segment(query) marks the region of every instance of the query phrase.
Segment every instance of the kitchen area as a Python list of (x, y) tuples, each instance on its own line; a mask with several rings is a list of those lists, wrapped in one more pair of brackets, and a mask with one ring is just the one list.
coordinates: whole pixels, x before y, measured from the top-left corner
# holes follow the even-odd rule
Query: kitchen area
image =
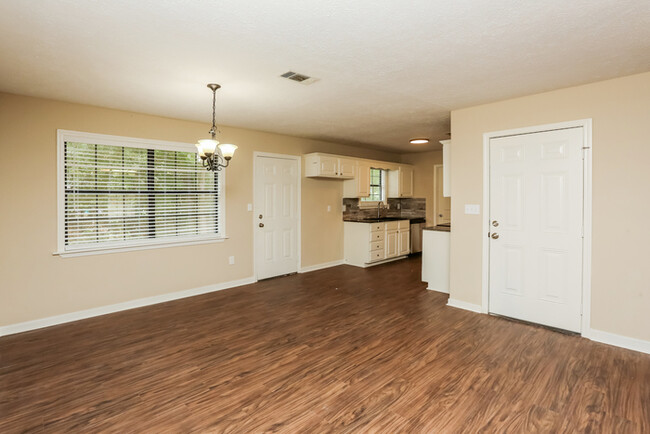
[[(343, 181), (342, 216), (344, 228), (344, 263), (365, 268), (405, 258), (410, 255), (422, 254), (422, 279), (429, 289), (448, 293), (449, 279), (449, 245), (450, 229), (449, 164), (444, 165), (449, 156), (449, 141), (440, 141), (443, 146), (442, 162), (438, 159), (434, 164), (426, 165), (379, 161), (321, 153), (304, 154), (305, 177), (339, 179)], [(427, 205), (432, 208), (427, 219)]]

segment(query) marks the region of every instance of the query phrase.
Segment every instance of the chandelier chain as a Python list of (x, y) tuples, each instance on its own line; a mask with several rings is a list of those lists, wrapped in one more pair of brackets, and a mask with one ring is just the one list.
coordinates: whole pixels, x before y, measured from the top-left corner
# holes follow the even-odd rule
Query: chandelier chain
[(210, 132), (213, 140), (216, 134), (216, 89), (213, 89), (213, 94), (212, 115), (212, 128)]

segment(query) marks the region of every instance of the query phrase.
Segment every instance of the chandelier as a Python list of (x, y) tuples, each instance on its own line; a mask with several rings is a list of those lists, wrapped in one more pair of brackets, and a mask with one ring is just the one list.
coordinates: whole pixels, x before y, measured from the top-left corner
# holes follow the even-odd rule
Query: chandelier
[(212, 83), (206, 86), (213, 91), (212, 114), (212, 127), (209, 132), (212, 138), (206, 139), (200, 139), (196, 145), (200, 159), (201, 157), (202, 165), (209, 171), (219, 171), (228, 166), (229, 163), (233, 156), (237, 146), (233, 144), (219, 144), (215, 137), (218, 130), (216, 124), (216, 113), (215, 109), (216, 101), (216, 91), (222, 86)]

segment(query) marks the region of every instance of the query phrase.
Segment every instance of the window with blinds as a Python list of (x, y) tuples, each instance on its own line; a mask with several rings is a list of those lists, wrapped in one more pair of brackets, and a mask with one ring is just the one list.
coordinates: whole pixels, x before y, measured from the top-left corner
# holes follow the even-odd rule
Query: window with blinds
[(219, 191), (220, 173), (209, 172), (202, 167), (196, 153), (186, 146), (183, 150), (163, 149), (159, 146), (103, 144), (90, 140), (78, 141), (64, 140), (62, 144), (64, 183), (63, 237), (64, 251), (69, 252), (197, 240), (216, 238), (220, 233), (220, 212)]

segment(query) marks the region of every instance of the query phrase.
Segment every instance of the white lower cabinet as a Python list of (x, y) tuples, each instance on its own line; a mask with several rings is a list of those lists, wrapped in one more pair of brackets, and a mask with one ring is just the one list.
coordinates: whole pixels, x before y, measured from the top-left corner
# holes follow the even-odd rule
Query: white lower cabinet
[(352, 222), (344, 222), (344, 257), (347, 264), (364, 267), (407, 255), (410, 251), (409, 240), (410, 242), (409, 220), (394, 221), (374, 223)]
[(396, 228), (395, 230), (387, 231), (385, 241), (385, 258), (392, 258), (398, 256), (398, 234)]
[(410, 228), (406, 230), (400, 230), (398, 234), (399, 238), (398, 243), (399, 247), (398, 251), (398, 255), (408, 255), (410, 252)]

